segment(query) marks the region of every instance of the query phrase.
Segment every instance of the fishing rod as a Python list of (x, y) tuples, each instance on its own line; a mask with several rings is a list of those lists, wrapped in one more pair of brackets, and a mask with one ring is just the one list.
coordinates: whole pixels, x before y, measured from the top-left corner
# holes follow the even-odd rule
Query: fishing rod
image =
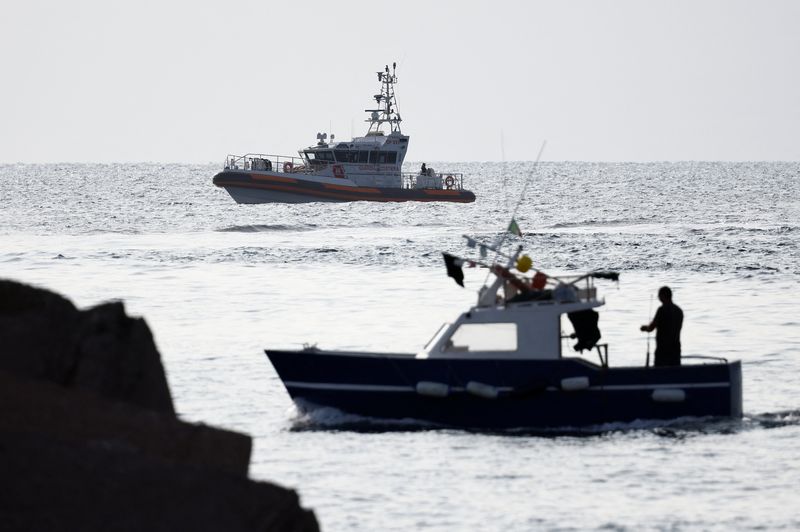
[(512, 220), (513, 220), (520, 206), (524, 199), (528, 186), (530, 182), (530, 177), (534, 174), (538, 167), (540, 160), (541, 156), (546, 145), (546, 140), (544, 140), (537, 155), (534, 166), (528, 176), (525, 183), (519, 200), (512, 215)]
[[(510, 260), (512, 259), (508, 255), (501, 253), (500, 249), (501, 249), (506, 239), (508, 232), (508, 228), (515, 219), (516, 213), (524, 200), (526, 192), (532, 177), (537, 169), (544, 149), (546, 145), (546, 140), (543, 141), (534, 164), (534, 166), (526, 178), (520, 197), (515, 207), (511, 217), (511, 221), (506, 229), (501, 236), (497, 243), (490, 248), (496, 253), (495, 260), (501, 255)], [(490, 270), (487, 274), (487, 275), (484, 281), (484, 286), (488, 280), (492, 270)]]

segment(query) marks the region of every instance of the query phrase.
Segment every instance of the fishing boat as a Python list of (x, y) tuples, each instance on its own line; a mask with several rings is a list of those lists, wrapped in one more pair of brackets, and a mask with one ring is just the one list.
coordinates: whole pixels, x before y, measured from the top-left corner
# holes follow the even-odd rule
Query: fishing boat
[[(443, 325), (419, 353), (342, 352), (309, 347), (299, 350), (265, 350), (291, 398), (304, 413), (326, 406), (348, 414), (383, 420), (412, 420), (448, 427), (497, 430), (600, 426), (609, 423), (711, 416), (742, 417), (741, 362), (715, 357), (684, 357), (680, 366), (650, 366), (649, 355), (642, 366), (611, 366), (609, 344), (601, 344), (597, 309), (605, 304), (597, 295), (597, 280), (619, 281), (617, 272), (595, 271), (573, 276), (552, 276), (532, 268), (530, 258), (519, 248), (505, 255), (496, 244), (483, 244), (467, 236), (468, 247), (481, 249), (481, 258), (492, 250), (497, 258), (491, 264), (444, 254), (448, 274), (463, 286), (463, 265), (482, 265), (491, 271), (474, 304), (453, 322)], [(574, 329), (567, 335), (565, 325)]]
[(466, 203), (475, 201), (474, 193), (464, 188), (464, 175), (457, 172), (439, 172), (423, 164), (419, 172), (404, 173), (402, 167), (409, 144), (409, 136), (402, 134), (400, 117), (395, 95), (396, 63), (390, 72), (388, 65), (377, 73), (381, 93), (374, 95), (375, 105), (367, 110), (369, 127), (365, 135), (343, 142), (336, 142), (334, 134), (317, 133), (317, 144), (298, 151), (298, 157), (261, 154), (227, 155), (223, 170), (214, 176), (213, 184), (226, 190), (237, 203), (290, 203), (367, 201), (390, 202), (417, 201), (455, 202)]

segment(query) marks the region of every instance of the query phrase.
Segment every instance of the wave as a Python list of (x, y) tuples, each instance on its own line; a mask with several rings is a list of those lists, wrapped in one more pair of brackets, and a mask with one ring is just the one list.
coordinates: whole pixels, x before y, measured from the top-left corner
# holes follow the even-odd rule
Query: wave
[(546, 227), (548, 228), (553, 229), (564, 229), (586, 227), (614, 227), (634, 225), (641, 225), (653, 223), (653, 219), (636, 218), (638, 219), (623, 219), (601, 220), (588, 220), (572, 222), (566, 222), (556, 223)]
[(249, 224), (247, 225), (236, 225), (222, 228), (215, 230), (218, 232), (238, 232), (245, 233), (268, 232), (291, 231), (299, 231), (310, 230), (313, 228), (309, 226), (299, 226), (280, 224)]

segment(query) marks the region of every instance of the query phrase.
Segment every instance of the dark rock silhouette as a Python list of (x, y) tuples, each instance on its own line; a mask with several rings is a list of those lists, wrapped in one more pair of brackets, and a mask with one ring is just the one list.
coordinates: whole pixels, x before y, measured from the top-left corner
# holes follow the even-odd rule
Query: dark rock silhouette
[(89, 390), (109, 399), (129, 402), (156, 411), (175, 414), (173, 404), (162, 364), (151, 334), (144, 320), (127, 317), (122, 302), (106, 303), (84, 311), (77, 310), (71, 302), (57, 294), (11, 281), (0, 280), (0, 368), (18, 374), (51, 381), (66, 387)]
[(122, 302), (107, 303), (87, 310), (77, 310), (71, 302), (55, 293), (0, 279), (0, 529), (35, 531), (138, 531), (187, 530), (264, 531), (269, 530), (308, 531), (319, 530), (313, 513), (301, 507), (295, 491), (246, 478), (252, 443), (248, 436), (199, 424), (185, 423), (176, 417), (164, 370), (149, 329), (144, 320), (127, 317)]

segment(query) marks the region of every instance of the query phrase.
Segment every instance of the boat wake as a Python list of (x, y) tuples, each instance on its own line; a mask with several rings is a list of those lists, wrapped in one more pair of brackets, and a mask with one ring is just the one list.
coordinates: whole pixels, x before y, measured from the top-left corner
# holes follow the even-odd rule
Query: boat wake
[(297, 402), (302, 405), (303, 411), (298, 410), (297, 416), (291, 422), (290, 430), (294, 432), (317, 431), (342, 431), (364, 433), (399, 432), (413, 432), (434, 430), (446, 428), (438, 424), (412, 419), (394, 419), (374, 418), (350, 414), (331, 407), (317, 407), (301, 400)]
[(772, 413), (765, 413), (746, 416), (743, 422), (753, 425), (754, 428), (760, 428), (769, 429), (780, 428), (790, 426), (800, 426), (800, 410), (788, 410)]
[(303, 402), (303, 408), (292, 421), (290, 430), (294, 432), (317, 431), (338, 431), (363, 433), (440, 431), (489, 434), (516, 437), (543, 437), (547, 438), (570, 437), (589, 437), (606, 436), (623, 433), (627, 434), (644, 433), (666, 438), (681, 439), (706, 435), (717, 435), (736, 434), (753, 430), (781, 428), (791, 426), (800, 426), (800, 410), (790, 410), (778, 412), (746, 415), (740, 420), (723, 417), (685, 417), (668, 420), (637, 420), (630, 422), (618, 422), (582, 427), (567, 426), (547, 428), (516, 428), (501, 430), (471, 429), (444, 425), (413, 419), (388, 419), (367, 417), (347, 413), (331, 407), (319, 407)]

